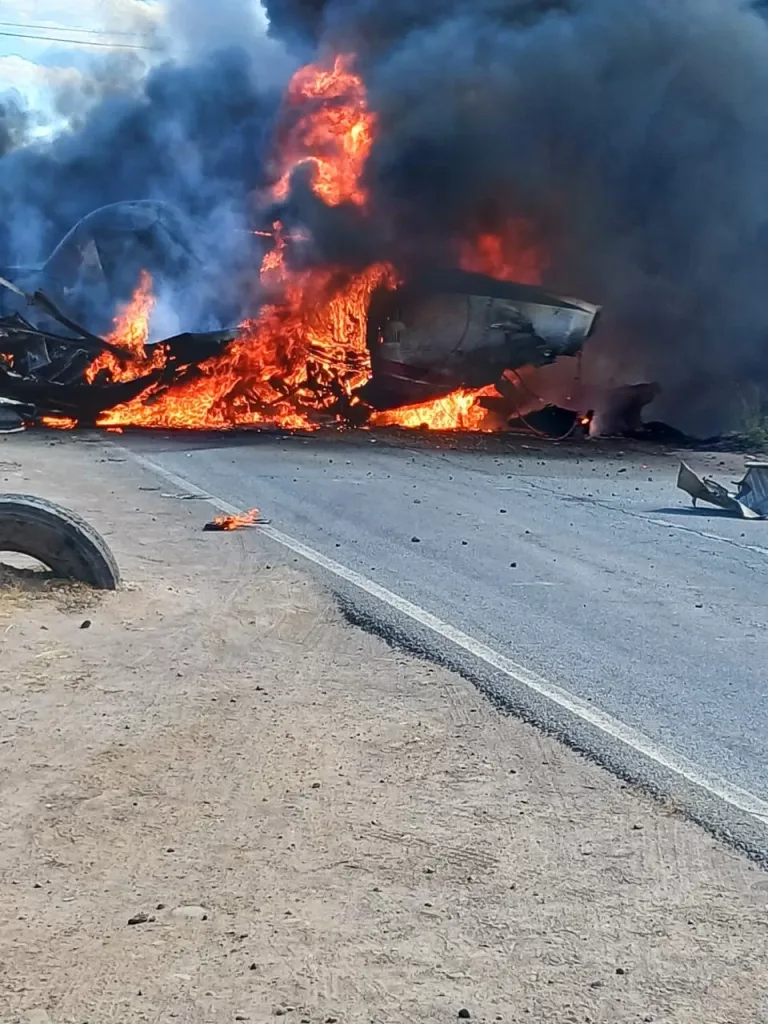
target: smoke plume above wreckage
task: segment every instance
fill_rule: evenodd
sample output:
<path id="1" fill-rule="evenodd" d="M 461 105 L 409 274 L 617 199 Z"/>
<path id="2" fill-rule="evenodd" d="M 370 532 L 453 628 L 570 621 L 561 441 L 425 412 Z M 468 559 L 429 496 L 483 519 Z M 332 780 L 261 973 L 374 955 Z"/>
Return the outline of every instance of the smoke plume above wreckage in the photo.
<path id="1" fill-rule="evenodd" d="M 137 91 L 111 92 L 52 141 L 25 145 L 19 108 L 0 104 L 0 264 L 19 267 L 41 262 L 74 224 L 98 206 L 138 199 L 156 200 L 178 210 L 195 245 L 171 274 L 127 261 L 119 287 L 123 306 L 109 339 L 129 355 L 98 354 L 86 374 L 89 381 L 149 378 L 148 390 L 103 415 L 104 424 L 217 426 L 270 421 L 308 427 L 319 410 L 352 418 L 371 375 L 367 312 L 374 296 L 447 267 L 588 298 L 604 307 L 600 330 L 584 349 L 582 372 L 597 386 L 658 380 L 665 418 L 693 430 L 725 427 L 740 389 L 768 377 L 763 347 L 768 318 L 760 286 L 768 271 L 768 216 L 763 169 L 768 157 L 768 25 L 752 3 L 725 0 L 460 0 L 266 0 L 272 42 L 261 35 L 245 0 L 216 5 L 176 0 L 169 23 L 185 35 L 185 56 L 154 68 Z M 373 421 L 479 426 L 487 381 L 481 380 L 413 413 L 373 413 Z M 239 336 L 196 364 L 162 374 L 168 355 L 149 332 L 211 331 L 240 323 Z M 92 330 L 101 330 L 97 294 L 81 312 Z M 567 367 L 563 389 L 574 391 L 574 369 Z"/>

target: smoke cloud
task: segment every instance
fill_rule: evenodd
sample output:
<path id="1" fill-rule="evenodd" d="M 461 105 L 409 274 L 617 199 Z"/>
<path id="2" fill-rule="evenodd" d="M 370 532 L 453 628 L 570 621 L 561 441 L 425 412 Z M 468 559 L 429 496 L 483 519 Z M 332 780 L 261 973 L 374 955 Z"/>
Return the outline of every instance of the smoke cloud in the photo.
<path id="1" fill-rule="evenodd" d="M 265 21 L 258 23 L 258 6 L 241 0 L 225 0 L 215 5 L 215 18 L 206 0 L 169 0 L 167 25 L 156 38 L 166 37 L 167 57 L 145 75 L 132 56 L 118 55 L 93 63 L 84 83 L 58 89 L 56 110 L 70 121 L 70 128 L 47 141 L 30 142 L 24 133 L 24 110 L 11 100 L 0 101 L 0 265 L 30 265 L 43 263 L 54 247 L 81 218 L 100 206 L 127 200 L 150 199 L 172 204 L 189 218 L 208 253 L 211 266 L 232 251 L 246 224 L 250 194 L 261 185 L 270 127 L 294 63 L 281 44 L 267 37 Z"/>
<path id="2" fill-rule="evenodd" d="M 0 159 L 23 143 L 26 136 L 30 120 L 28 111 L 22 97 L 18 93 L 8 91 L 4 96 L 0 96 Z"/>
<path id="3" fill-rule="evenodd" d="M 392 258 L 406 268 L 445 261 L 471 233 L 522 218 L 549 252 L 546 285 L 603 304 L 606 313 L 584 365 L 596 380 L 619 383 L 656 378 L 666 389 L 657 411 L 683 428 L 711 430 L 726 426 L 733 395 L 744 382 L 768 382 L 768 361 L 763 356 L 768 316 L 763 296 L 768 264 L 768 25 L 756 5 L 736 0 L 311 0 L 265 0 L 271 39 L 247 0 L 171 0 L 168 21 L 175 56 L 122 94 L 105 97 L 72 131 L 47 144 L 19 148 L 19 113 L 0 105 L 0 264 L 40 258 L 82 216 L 101 204 L 144 197 L 172 203 L 205 227 L 211 266 L 226 259 L 224 232 L 249 223 L 264 176 L 283 85 L 294 61 L 337 51 L 355 52 L 380 124 L 366 173 L 371 209 L 365 225 L 354 210 L 322 208 L 299 173 L 287 204 L 286 220 L 311 227 L 317 257 L 355 265 L 371 258 Z"/>
<path id="4" fill-rule="evenodd" d="M 768 156 L 768 25 L 751 5 L 733 0 L 570 0 L 327 0 L 267 0 L 272 27 L 288 41 L 301 37 L 332 48 L 352 47 L 358 54 L 381 125 L 367 171 L 372 203 L 387 236 L 406 261 L 440 259 L 473 231 L 521 216 L 531 223 L 550 251 L 547 285 L 604 304 L 605 316 L 584 368 L 602 382 L 659 379 L 666 389 L 658 411 L 688 428 L 724 427 L 730 399 L 744 381 L 768 380 L 764 348 L 768 317 L 761 285 L 768 277 L 768 197 L 764 170 Z"/>

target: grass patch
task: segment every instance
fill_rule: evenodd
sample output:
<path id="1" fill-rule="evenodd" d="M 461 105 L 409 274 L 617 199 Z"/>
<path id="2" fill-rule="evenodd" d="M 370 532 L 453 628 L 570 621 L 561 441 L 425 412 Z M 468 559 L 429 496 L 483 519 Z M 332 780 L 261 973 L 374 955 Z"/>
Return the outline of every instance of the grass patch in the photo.
<path id="1" fill-rule="evenodd" d="M 755 387 L 742 395 L 741 426 L 741 432 L 749 445 L 761 450 L 768 450 L 768 393 L 763 388 Z"/>

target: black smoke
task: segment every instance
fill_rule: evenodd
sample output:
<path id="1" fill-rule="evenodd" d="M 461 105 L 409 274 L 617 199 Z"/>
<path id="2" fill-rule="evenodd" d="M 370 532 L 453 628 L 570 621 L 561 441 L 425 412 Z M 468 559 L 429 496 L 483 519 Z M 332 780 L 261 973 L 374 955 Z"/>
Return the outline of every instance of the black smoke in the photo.
<path id="1" fill-rule="evenodd" d="M 381 233 L 406 261 L 440 259 L 472 231 L 520 216 L 532 222 L 552 254 L 547 285 L 604 304 L 605 316 L 589 360 L 593 372 L 607 382 L 659 378 L 665 386 L 664 413 L 689 427 L 723 425 L 733 397 L 746 382 L 768 382 L 768 310 L 763 297 L 768 270 L 768 26 L 752 5 L 736 0 L 538 0 L 266 0 L 273 29 L 289 41 L 300 38 L 322 48 L 355 50 L 381 124 L 366 174 Z"/>
<path id="2" fill-rule="evenodd" d="M 39 233 L 39 247 L 43 252 L 94 207 L 127 199 L 148 198 L 172 201 L 193 215 L 201 214 L 226 201 L 242 202 L 248 191 L 259 184 L 269 127 L 279 101 L 279 91 L 261 91 L 253 80 L 248 55 L 236 48 L 211 54 L 186 68 L 170 62 L 150 72 L 139 96 L 109 98 L 92 110 L 78 131 L 64 133 L 48 144 L 25 147 L 6 154 L 0 162 L 0 217 L 11 236 L 5 243 L 22 251 L 32 225 Z"/>
<path id="3" fill-rule="evenodd" d="M 294 63 L 281 45 L 269 39 L 250 0 L 166 0 L 164 24 L 145 38 L 148 46 L 165 48 L 149 74 L 140 74 L 136 55 L 121 52 L 93 60 L 79 80 L 72 75 L 53 97 L 53 108 L 68 121 L 68 128 L 47 139 L 34 141 L 29 132 L 29 114 L 11 97 L 0 100 L 0 266 L 41 266 L 64 236 L 87 214 L 109 204 L 142 199 L 171 205 L 186 222 L 186 231 L 198 244 L 209 292 L 231 290 L 238 263 L 250 254 L 247 232 L 255 220 L 253 197 L 265 183 L 265 159 L 271 143 L 273 122 Z"/>
<path id="4" fill-rule="evenodd" d="M 9 92 L 5 95 L 0 97 L 0 159 L 23 143 L 27 136 L 30 125 L 30 114 L 21 96 L 14 92 Z"/>

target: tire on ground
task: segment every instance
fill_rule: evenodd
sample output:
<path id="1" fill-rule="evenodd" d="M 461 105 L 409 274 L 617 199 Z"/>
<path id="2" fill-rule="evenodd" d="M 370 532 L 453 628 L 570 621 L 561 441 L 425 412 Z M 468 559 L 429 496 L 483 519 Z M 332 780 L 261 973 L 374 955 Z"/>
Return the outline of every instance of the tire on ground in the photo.
<path id="1" fill-rule="evenodd" d="M 57 577 L 82 581 L 98 589 L 116 590 L 120 581 L 119 568 L 107 544 L 98 532 L 75 513 L 36 496 L 0 493 L 0 552 L 11 551 L 33 557 L 49 568 Z"/>

